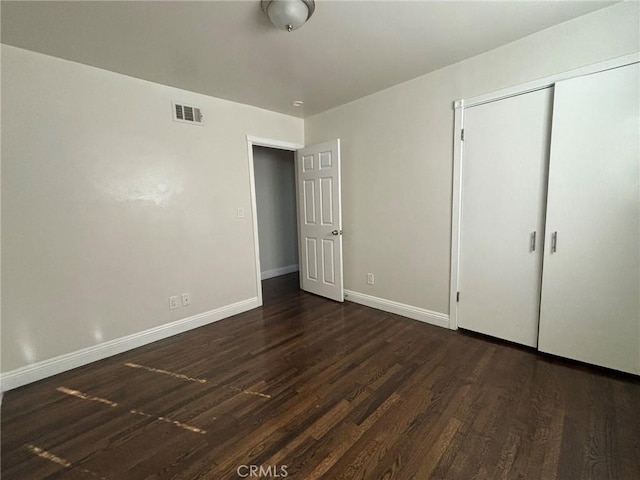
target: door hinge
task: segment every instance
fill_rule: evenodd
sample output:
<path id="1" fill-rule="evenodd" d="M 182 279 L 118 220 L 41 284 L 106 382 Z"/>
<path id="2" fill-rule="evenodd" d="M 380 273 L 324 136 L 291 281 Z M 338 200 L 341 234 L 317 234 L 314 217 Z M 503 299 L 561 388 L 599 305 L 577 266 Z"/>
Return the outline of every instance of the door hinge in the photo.
<path id="1" fill-rule="evenodd" d="M 464 129 L 465 128 L 461 129 L 461 141 L 464 141 Z"/>
<path id="2" fill-rule="evenodd" d="M 459 302 L 460 298 L 460 292 L 457 292 L 456 295 L 456 302 Z"/>

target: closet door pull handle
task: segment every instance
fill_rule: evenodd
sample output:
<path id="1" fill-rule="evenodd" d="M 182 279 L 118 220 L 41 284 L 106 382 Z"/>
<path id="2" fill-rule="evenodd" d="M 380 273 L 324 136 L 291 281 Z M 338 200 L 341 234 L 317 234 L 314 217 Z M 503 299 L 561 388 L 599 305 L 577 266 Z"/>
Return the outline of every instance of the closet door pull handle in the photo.
<path id="1" fill-rule="evenodd" d="M 551 240 L 551 253 L 555 253 L 557 249 L 557 231 L 556 231 L 552 233 Z"/>
<path id="2" fill-rule="evenodd" d="M 536 238 L 537 232 L 535 231 L 534 230 L 531 234 L 531 250 L 533 253 L 536 249 Z"/>

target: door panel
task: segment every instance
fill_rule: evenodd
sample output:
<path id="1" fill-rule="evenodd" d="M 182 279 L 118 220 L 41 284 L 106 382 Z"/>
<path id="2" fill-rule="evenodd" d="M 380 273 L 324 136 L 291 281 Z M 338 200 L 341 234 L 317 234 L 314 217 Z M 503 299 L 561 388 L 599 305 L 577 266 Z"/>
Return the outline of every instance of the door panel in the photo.
<path id="1" fill-rule="evenodd" d="M 545 253 L 540 324 L 540 350 L 558 355 L 631 373 L 640 373 L 640 189 L 639 185 L 640 143 L 640 87 L 639 68 L 637 64 L 557 83 L 554 104 L 547 223 L 547 240 L 557 231 L 555 253 L 548 244 Z"/>
<path id="2" fill-rule="evenodd" d="M 330 239 L 324 239 L 323 237 L 322 242 L 323 249 L 322 256 L 324 262 L 323 269 L 323 280 L 325 284 L 330 285 L 335 285 L 335 275 L 334 264 L 333 260 L 335 256 L 334 245 L 334 241 Z"/>
<path id="3" fill-rule="evenodd" d="M 461 224 L 458 322 L 460 327 L 530 346 L 537 346 L 542 250 L 551 113 L 553 90 L 550 88 L 464 109 L 464 141 L 462 167 L 462 209 Z"/>
<path id="4" fill-rule="evenodd" d="M 321 214 L 321 221 L 323 226 L 333 226 L 334 222 L 333 215 L 333 208 L 332 201 L 333 193 L 332 183 L 333 179 L 330 177 L 320 178 Z"/>
<path id="5" fill-rule="evenodd" d="M 303 182 L 304 192 L 304 208 L 303 210 L 305 214 L 304 221 L 304 225 L 314 225 L 316 222 L 315 214 L 316 210 L 315 199 L 315 180 L 306 180 Z"/>
<path id="6" fill-rule="evenodd" d="M 304 258 L 306 259 L 306 264 L 307 268 L 305 277 L 312 280 L 318 280 L 318 276 L 317 271 L 318 271 L 317 260 L 318 257 L 317 252 L 317 239 L 308 237 L 305 239 L 306 243 L 306 249 Z"/>
<path id="7" fill-rule="evenodd" d="M 296 155 L 296 163 L 300 240 L 300 282 L 303 290 L 341 302 L 344 300 L 343 287 L 342 231 L 340 184 L 340 148 L 339 139 L 299 150 Z"/>

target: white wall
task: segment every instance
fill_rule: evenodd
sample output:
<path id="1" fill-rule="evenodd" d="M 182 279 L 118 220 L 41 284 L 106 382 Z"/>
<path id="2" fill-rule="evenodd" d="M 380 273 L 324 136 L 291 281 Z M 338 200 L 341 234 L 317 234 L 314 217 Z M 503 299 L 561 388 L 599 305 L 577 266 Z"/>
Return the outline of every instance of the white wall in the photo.
<path id="1" fill-rule="evenodd" d="M 638 51 L 640 47 L 638 2 L 625 2 L 556 26 L 497 49 L 307 119 L 304 124 L 306 145 L 341 137 L 342 154 L 345 288 L 354 291 L 436 312 L 447 313 L 449 309 L 450 228 L 452 188 L 453 115 L 452 102 L 459 98 L 467 98 Z M 375 286 L 366 285 L 366 272 L 375 273 Z"/>
<path id="2" fill-rule="evenodd" d="M 152 83 L 12 47 L 2 45 L 2 373 L 238 302 L 257 298 L 246 134 L 303 144 L 303 121 L 296 118 Z M 202 107 L 206 122 L 203 127 L 172 122 L 171 110 L 172 99 Z M 169 311 L 168 296 L 190 291 L 193 305 Z M 247 218 L 237 218 L 238 206 L 248 212 Z"/>
<path id="3" fill-rule="evenodd" d="M 253 146 L 253 153 L 259 239 L 260 265 L 262 273 L 270 277 L 287 267 L 294 268 L 298 263 L 295 182 L 295 173 L 294 152 L 257 146 Z"/>

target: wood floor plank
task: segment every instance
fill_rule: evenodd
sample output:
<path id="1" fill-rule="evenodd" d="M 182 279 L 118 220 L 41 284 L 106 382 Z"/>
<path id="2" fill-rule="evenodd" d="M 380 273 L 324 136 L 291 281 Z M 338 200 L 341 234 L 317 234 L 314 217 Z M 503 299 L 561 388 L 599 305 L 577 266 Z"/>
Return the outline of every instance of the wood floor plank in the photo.
<path id="1" fill-rule="evenodd" d="M 461 331 L 454 332 L 349 302 L 341 304 L 299 291 L 297 274 L 264 281 L 263 307 L 5 393 L 1 414 L 1 473 L 3 480 L 77 479 L 140 480 L 240 479 L 239 466 L 285 467 L 289 478 L 300 480 L 339 480 L 602 479 L 623 480 L 640 478 L 640 378 L 546 356 L 533 350 Z M 273 469 L 261 478 L 275 478 Z"/>

